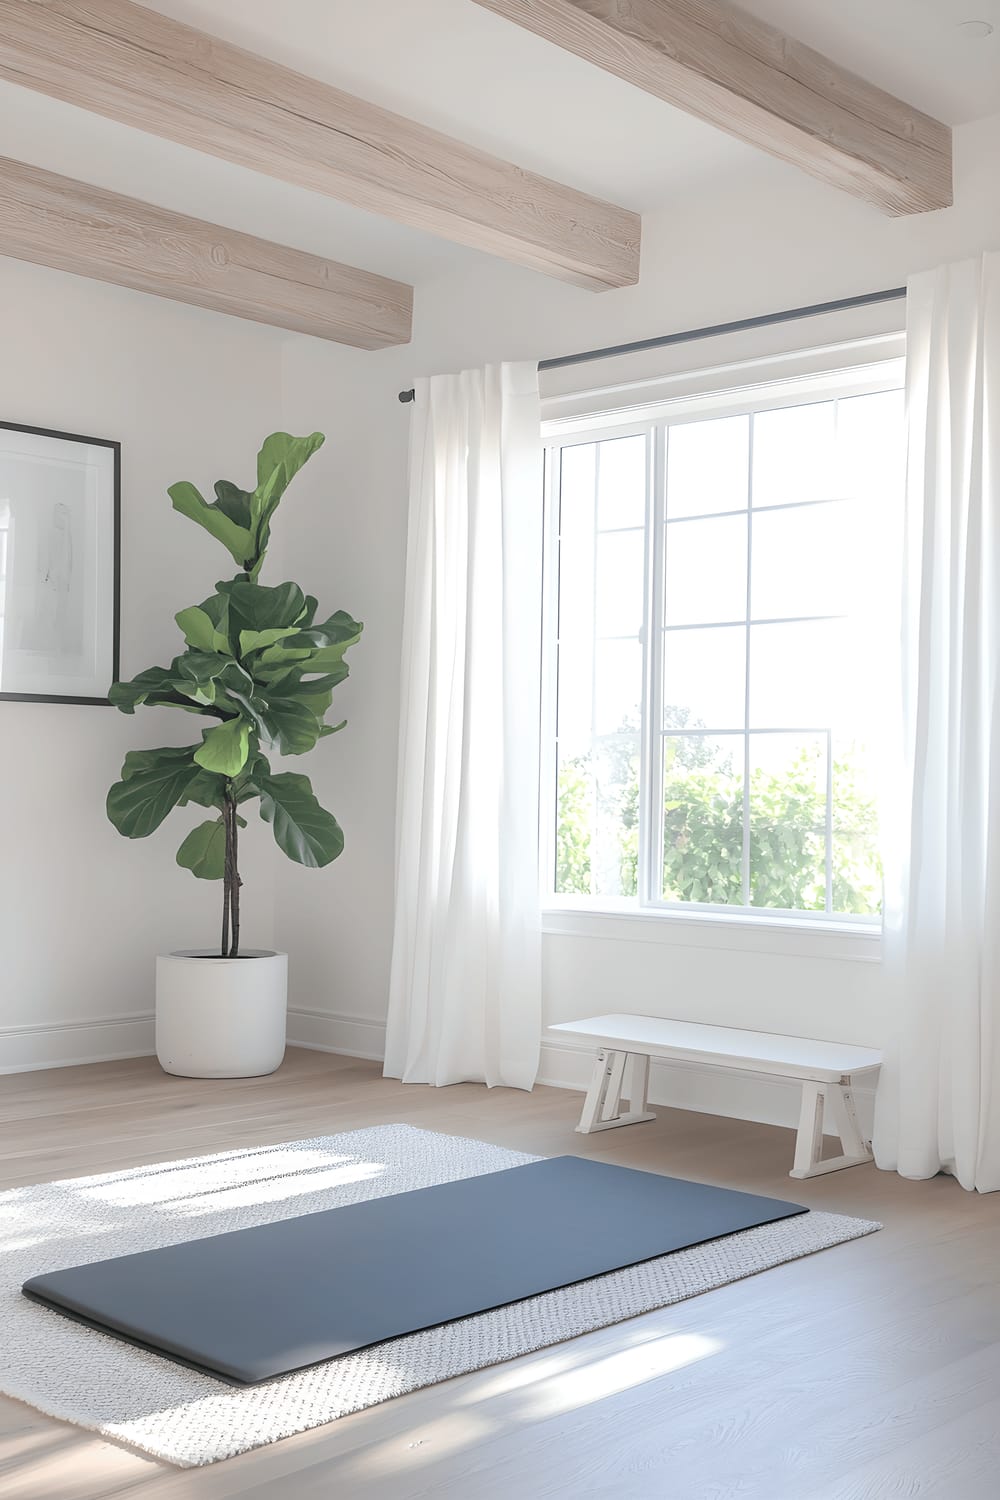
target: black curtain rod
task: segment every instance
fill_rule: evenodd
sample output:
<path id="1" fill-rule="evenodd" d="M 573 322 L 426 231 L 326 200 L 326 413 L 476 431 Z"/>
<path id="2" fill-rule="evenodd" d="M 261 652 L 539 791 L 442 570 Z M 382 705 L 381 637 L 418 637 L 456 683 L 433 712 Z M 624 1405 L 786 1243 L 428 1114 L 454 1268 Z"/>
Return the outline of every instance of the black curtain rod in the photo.
<path id="1" fill-rule="evenodd" d="M 907 295 L 905 286 L 889 289 L 695 329 L 539 361 L 539 371 L 562 368 L 651 349 L 672 346 L 716 336 L 759 328 L 838 311 L 903 299 Z M 411 403 L 416 392 L 412 389 L 399 391 L 398 398 L 401 403 Z"/>

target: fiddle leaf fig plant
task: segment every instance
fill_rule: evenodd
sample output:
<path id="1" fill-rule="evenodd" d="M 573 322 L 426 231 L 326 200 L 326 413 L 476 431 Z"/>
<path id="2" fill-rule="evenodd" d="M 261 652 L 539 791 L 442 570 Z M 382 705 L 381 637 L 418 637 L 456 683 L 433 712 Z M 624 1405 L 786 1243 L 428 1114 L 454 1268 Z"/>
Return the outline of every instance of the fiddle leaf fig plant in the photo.
<path id="1" fill-rule="evenodd" d="M 200 604 L 183 609 L 175 617 L 187 647 L 166 667 L 154 666 L 111 688 L 111 703 L 129 715 L 140 705 L 173 706 L 209 721 L 195 745 L 129 752 L 106 802 L 110 820 L 125 837 L 141 839 L 157 829 L 172 809 L 192 803 L 214 814 L 186 835 L 176 861 L 199 879 L 223 881 L 221 957 L 239 957 L 240 921 L 239 829 L 247 825 L 239 809 L 255 801 L 282 852 L 300 865 L 316 868 L 329 864 L 341 854 L 345 840 L 336 819 L 319 804 L 306 775 L 273 770 L 267 753 L 300 756 L 345 725 L 326 723 L 335 688 L 349 675 L 344 653 L 359 640 L 363 626 L 342 610 L 317 623 L 318 601 L 291 582 L 269 587 L 259 582 L 274 514 L 290 482 L 325 439 L 319 432 L 300 438 L 277 432 L 266 439 L 258 455 L 256 488 L 248 493 L 227 480 L 217 481 L 211 504 L 186 480 L 168 489 L 174 508 L 201 526 L 228 549 L 240 571 Z"/>

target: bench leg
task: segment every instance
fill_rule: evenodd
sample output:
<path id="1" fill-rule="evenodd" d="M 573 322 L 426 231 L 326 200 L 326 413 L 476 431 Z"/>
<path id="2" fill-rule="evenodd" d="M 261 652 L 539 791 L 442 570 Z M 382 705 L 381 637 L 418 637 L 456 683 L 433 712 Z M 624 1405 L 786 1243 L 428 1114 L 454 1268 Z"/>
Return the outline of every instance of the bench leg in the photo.
<path id="1" fill-rule="evenodd" d="M 654 1119 L 655 1115 L 648 1111 L 646 1101 L 648 1086 L 649 1058 L 645 1055 L 600 1049 L 577 1129 L 578 1133 L 589 1133 Z M 622 1111 L 622 1094 L 625 1083 L 626 1064 L 629 1064 L 629 1109 Z"/>
<path id="2" fill-rule="evenodd" d="M 822 1084 L 805 1080 L 802 1086 L 802 1100 L 793 1167 L 789 1176 L 798 1179 L 804 1179 L 872 1161 L 873 1157 L 870 1145 L 863 1137 L 858 1125 L 849 1078 L 838 1084 Z M 824 1108 L 826 1102 L 829 1106 L 843 1149 L 843 1154 L 822 1159 Z"/>

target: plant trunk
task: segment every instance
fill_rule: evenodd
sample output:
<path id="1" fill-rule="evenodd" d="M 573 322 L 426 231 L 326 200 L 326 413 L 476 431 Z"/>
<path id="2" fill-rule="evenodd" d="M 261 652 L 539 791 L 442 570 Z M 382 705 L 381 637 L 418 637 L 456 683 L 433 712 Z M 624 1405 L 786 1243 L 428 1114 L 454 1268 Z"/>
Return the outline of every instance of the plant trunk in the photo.
<path id="1" fill-rule="evenodd" d="M 225 958 L 229 956 L 230 928 L 230 901 L 229 897 L 230 873 L 229 828 L 227 810 L 225 806 L 222 813 L 225 836 L 225 846 L 223 885 L 223 912 L 220 957 Z"/>
<path id="2" fill-rule="evenodd" d="M 240 930 L 240 895 L 241 881 L 238 869 L 238 831 L 237 808 L 234 800 L 230 808 L 231 828 L 232 878 L 230 893 L 232 936 L 230 956 L 235 958 L 239 956 Z"/>
<path id="3" fill-rule="evenodd" d="M 222 813 L 225 841 L 223 888 L 224 893 L 221 956 L 235 958 L 239 956 L 240 920 L 240 889 L 241 883 L 238 871 L 238 827 L 236 802 L 227 786 Z"/>

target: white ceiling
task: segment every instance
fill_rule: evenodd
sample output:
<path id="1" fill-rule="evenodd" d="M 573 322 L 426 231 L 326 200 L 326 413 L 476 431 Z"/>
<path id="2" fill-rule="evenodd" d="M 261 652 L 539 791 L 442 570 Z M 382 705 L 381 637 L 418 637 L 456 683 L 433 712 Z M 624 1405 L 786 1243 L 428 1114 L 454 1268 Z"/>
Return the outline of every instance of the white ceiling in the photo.
<path id="1" fill-rule="evenodd" d="M 156 0 L 151 6 L 573 186 L 644 212 L 676 205 L 685 195 L 764 166 L 761 154 L 464 0 L 242 0 Z M 169 207 L 418 283 L 480 258 L 466 250 L 9 85 L 0 84 L 0 152 Z M 955 124 L 1000 111 L 1000 0 L 749 0 L 747 8 L 926 111 Z M 994 35 L 973 42 L 956 27 L 970 18 L 994 23 Z"/>

